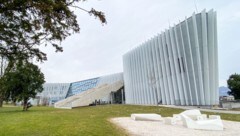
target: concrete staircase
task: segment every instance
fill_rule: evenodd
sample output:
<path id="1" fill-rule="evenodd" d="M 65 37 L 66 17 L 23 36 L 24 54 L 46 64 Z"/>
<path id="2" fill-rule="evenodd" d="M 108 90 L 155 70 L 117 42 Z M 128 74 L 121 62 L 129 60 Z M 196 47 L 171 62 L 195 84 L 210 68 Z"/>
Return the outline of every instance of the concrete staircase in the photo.
<path id="1" fill-rule="evenodd" d="M 104 84 L 88 90 L 80 93 L 80 94 L 75 95 L 67 98 L 63 100 L 56 102 L 54 105 L 55 108 L 60 108 L 71 109 L 75 107 L 86 106 L 87 106 L 96 100 L 97 100 L 101 99 L 107 96 L 112 92 L 114 92 L 118 90 L 123 87 L 123 82 L 121 81 L 116 82 L 111 84 Z"/>

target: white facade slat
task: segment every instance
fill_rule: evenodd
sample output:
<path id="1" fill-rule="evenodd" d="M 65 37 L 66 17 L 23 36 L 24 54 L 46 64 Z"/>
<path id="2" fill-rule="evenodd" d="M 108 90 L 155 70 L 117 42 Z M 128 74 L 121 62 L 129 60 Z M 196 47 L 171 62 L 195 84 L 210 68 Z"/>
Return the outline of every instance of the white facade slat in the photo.
<path id="1" fill-rule="evenodd" d="M 210 92 L 209 75 L 209 65 L 208 48 L 208 42 L 207 44 L 208 39 L 206 38 L 208 38 L 207 33 L 207 21 L 206 21 L 207 19 L 205 10 L 204 9 L 201 13 L 202 25 L 202 34 L 203 50 L 203 72 L 204 70 L 203 74 L 204 80 L 203 78 L 204 83 L 205 99 L 206 105 L 210 105 L 210 97 L 209 92 Z"/>
<path id="2" fill-rule="evenodd" d="M 140 104 L 144 104 L 145 102 L 145 97 L 141 97 L 145 95 L 144 94 L 142 87 L 143 89 L 143 84 L 141 83 L 145 82 L 143 80 L 141 68 L 142 67 L 141 64 L 140 54 L 141 56 L 140 52 L 141 48 L 139 47 L 137 47 L 138 52 L 137 50 L 136 54 L 137 60 L 136 59 L 137 63 L 138 79 L 139 77 L 138 81 L 139 79 L 138 88 L 140 96 Z"/>
<path id="3" fill-rule="evenodd" d="M 184 48 L 182 50 L 182 47 L 185 47 L 180 45 L 184 42 L 180 42 L 182 41 L 182 36 L 181 27 L 179 24 L 180 28 L 179 26 L 179 33 L 180 33 L 178 36 L 177 32 L 177 28 L 175 24 L 174 28 L 174 32 L 176 41 L 177 52 L 178 56 L 178 62 L 180 65 L 181 75 L 180 73 L 181 77 L 181 82 L 183 87 L 183 91 L 179 93 L 183 95 L 183 100 L 181 100 L 183 105 L 188 105 L 187 96 L 187 89 L 191 89 L 190 88 L 189 84 L 187 84 L 185 83 L 190 80 L 189 79 L 187 75 L 187 81 L 186 80 L 185 82 L 185 78 L 187 74 L 184 74 L 188 72 L 184 66 L 184 63 L 182 62 L 186 61 L 185 54 L 185 50 L 183 50 Z"/>
<path id="4" fill-rule="evenodd" d="M 186 92 L 185 90 L 186 104 L 187 105 L 193 105 L 193 99 L 191 89 L 191 87 L 189 75 L 189 68 L 187 64 L 188 64 L 187 61 L 187 57 L 185 48 L 184 43 L 183 37 L 183 33 L 182 28 L 180 23 L 179 27 L 180 25 L 180 35 L 181 39 L 182 43 L 181 41 L 181 45 L 183 52 L 183 58 L 184 58 L 182 62 L 184 63 L 182 63 L 185 70 L 186 74 L 184 74 L 186 79 L 188 80 L 186 80 L 188 88 Z M 190 100 L 189 98 L 190 96 Z"/>
<path id="5" fill-rule="evenodd" d="M 149 67 L 148 69 L 149 65 L 148 55 L 147 52 L 148 46 L 143 46 L 144 48 L 144 57 L 145 63 L 144 68 L 145 66 L 145 71 L 144 76 L 145 74 L 145 78 L 146 84 L 145 82 L 146 86 L 146 90 L 145 90 L 148 97 L 148 104 L 152 104 L 152 100 L 153 101 L 151 97 L 152 93 L 149 83 L 148 75 L 149 71 Z"/>
<path id="6" fill-rule="evenodd" d="M 166 100 L 166 104 L 170 104 L 170 99 L 169 90 L 167 78 L 167 73 L 165 65 L 165 59 L 163 50 L 162 35 L 159 35 L 158 42 L 159 40 L 159 51 L 161 56 L 160 56 L 162 71 L 163 69 L 162 74 L 163 81 L 164 87 L 164 91 Z"/>
<path id="7" fill-rule="evenodd" d="M 142 90 L 144 94 L 145 102 L 143 103 L 148 104 L 148 95 L 146 94 L 148 94 L 146 90 L 147 86 L 146 85 L 146 80 L 145 82 L 146 78 L 145 72 L 146 74 L 145 69 L 145 64 L 146 66 L 145 62 L 144 58 L 145 60 L 143 45 L 140 46 L 140 50 L 141 56 L 140 54 L 142 63 L 141 67 L 142 66 L 141 70 L 142 68 L 142 83 L 143 87 Z"/>
<path id="8" fill-rule="evenodd" d="M 158 104 L 158 95 L 159 95 L 157 91 L 157 87 L 156 85 L 157 81 L 156 77 L 157 79 L 156 75 L 157 77 L 157 73 L 154 63 L 155 65 L 155 62 L 153 56 L 154 53 L 152 49 L 154 45 L 154 41 L 155 40 L 151 39 L 148 46 L 148 50 L 147 53 L 148 51 L 149 65 L 149 71 L 148 75 L 149 81 L 149 85 L 151 89 L 152 93 L 153 104 Z"/>
<path id="9" fill-rule="evenodd" d="M 204 90 L 202 89 L 204 89 L 203 82 L 203 78 L 202 74 L 203 76 L 201 61 L 200 51 L 199 47 L 198 34 L 197 25 L 195 12 L 192 16 L 193 26 L 194 37 L 195 45 L 194 47 L 196 51 L 196 57 L 195 55 L 197 62 L 197 71 L 195 72 L 198 72 L 198 78 L 199 86 L 200 102 L 202 105 L 206 105 L 205 104 Z"/>
<path id="10" fill-rule="evenodd" d="M 154 89 L 154 83 L 152 83 L 153 81 L 151 80 L 156 80 L 151 78 L 154 78 L 155 72 L 153 66 L 153 61 L 151 56 L 152 52 L 151 47 L 153 42 L 152 38 L 151 40 L 147 42 L 147 47 L 146 51 L 147 55 L 147 62 L 148 68 L 147 66 L 148 70 L 147 76 L 148 80 L 148 86 L 150 91 L 151 103 L 152 104 L 157 104 L 156 99 L 156 95 Z"/>
<path id="11" fill-rule="evenodd" d="M 143 98 L 142 104 L 146 104 L 147 102 L 145 93 L 144 88 L 145 87 L 144 84 L 145 79 L 144 81 L 143 68 L 142 70 L 143 66 L 143 60 L 142 62 L 143 59 L 141 53 L 142 55 L 142 46 L 139 46 L 138 49 L 138 59 L 139 69 L 138 67 L 139 72 L 139 76 L 141 80 L 140 81 L 140 88 L 141 92 L 142 96 L 141 94 L 142 100 Z"/>
<path id="12" fill-rule="evenodd" d="M 136 48 L 133 50 L 135 50 L 133 54 L 133 59 L 134 57 L 133 61 L 134 59 L 133 65 L 134 63 L 134 70 L 135 68 L 134 73 L 134 79 L 135 83 L 134 81 L 134 88 L 136 93 L 136 97 L 135 95 L 136 99 L 136 104 L 140 103 L 141 100 L 140 99 L 139 84 L 138 86 L 139 80 L 136 75 L 138 75 L 137 59 L 136 52 L 137 54 L 137 52 Z"/>
<path id="13" fill-rule="evenodd" d="M 165 64 L 167 72 L 167 78 L 170 96 L 170 103 L 173 104 L 174 104 L 174 90 L 173 86 L 174 86 L 172 82 L 172 77 L 173 73 L 171 68 L 170 55 L 169 42 L 167 36 L 168 34 L 165 30 L 165 33 L 163 33 L 163 45 L 164 51 L 163 49 L 165 56 Z"/>
<path id="14" fill-rule="evenodd" d="M 129 64 L 131 69 L 129 70 L 130 72 L 130 78 L 131 82 L 130 83 L 132 84 L 130 84 L 132 92 L 131 96 L 133 104 L 136 104 L 135 92 L 134 85 L 133 72 L 133 67 L 132 69 L 133 65 L 133 61 L 132 58 L 133 60 L 132 54 L 129 54 L 130 58 L 130 60 Z"/>
<path id="15" fill-rule="evenodd" d="M 197 93 L 199 89 L 197 89 L 197 85 L 196 81 L 195 72 L 196 72 L 194 66 L 193 57 L 192 48 L 193 44 L 192 46 L 190 40 L 189 28 L 188 23 L 188 19 L 185 20 L 186 30 L 187 35 L 186 37 L 188 44 L 187 42 L 188 46 L 189 50 L 188 50 L 190 55 L 188 56 L 190 60 L 190 66 L 192 69 L 191 73 L 192 75 L 191 79 L 193 82 L 193 90 L 190 90 L 194 92 L 195 96 L 195 105 L 199 105 L 199 102 L 198 93 Z"/>
<path id="16" fill-rule="evenodd" d="M 160 83 L 161 81 L 159 71 L 160 69 L 158 67 L 158 61 L 156 53 L 156 43 L 157 37 L 155 36 L 152 42 L 151 50 L 152 52 L 153 66 L 154 74 L 154 78 L 152 79 L 156 80 L 154 82 L 154 87 L 155 91 L 154 89 L 156 96 L 156 102 L 159 103 L 162 101 L 162 94 L 161 90 L 162 91 L 160 87 L 161 87 L 161 83 Z"/>
<path id="17" fill-rule="evenodd" d="M 208 32 L 208 47 L 209 63 L 209 74 L 210 80 L 209 82 L 211 86 L 210 87 L 210 103 L 214 103 L 215 99 L 214 101 L 215 94 L 213 90 L 215 90 L 215 87 L 211 84 L 215 84 L 215 77 L 214 79 L 215 74 L 214 69 L 215 71 L 214 60 L 214 33 L 213 34 L 214 30 L 214 24 L 213 20 L 214 22 L 213 15 L 213 10 L 211 10 L 207 13 L 208 19 L 207 18 Z"/>
<path id="18" fill-rule="evenodd" d="M 176 69 L 174 62 L 174 58 L 173 54 L 172 43 L 173 45 L 171 38 L 169 30 L 168 30 L 164 33 L 166 33 L 167 49 L 168 47 L 169 57 L 170 71 L 171 71 L 170 75 L 170 79 L 173 87 L 173 94 L 174 102 L 172 103 L 177 104 L 179 103 L 179 94 L 177 89 L 178 89 L 177 83 L 176 79 L 177 80 L 176 76 L 177 72 L 175 71 Z"/>
<path id="19" fill-rule="evenodd" d="M 214 55 L 215 61 L 215 77 L 214 75 L 215 79 L 215 96 L 214 94 L 215 98 L 215 103 L 219 103 L 219 98 L 218 100 L 219 92 L 218 90 L 219 84 L 218 80 L 219 78 L 218 62 L 218 47 L 217 32 L 217 14 L 215 10 L 214 14 L 214 18 L 213 16 L 214 20 L 214 43 L 215 57 Z"/>
<path id="20" fill-rule="evenodd" d="M 134 56 L 136 51 L 134 49 L 134 51 L 131 55 L 131 63 L 132 71 L 131 69 L 132 75 L 131 76 L 133 84 L 132 82 L 132 89 L 134 93 L 133 97 L 134 99 L 134 104 L 138 103 L 138 94 L 136 86 L 136 78 L 135 80 L 136 75 L 135 77 L 136 73 L 135 75 L 136 70 L 133 69 L 136 69 L 135 65 L 136 61 L 135 60 L 135 56 Z"/>
<path id="21" fill-rule="evenodd" d="M 157 60 L 157 66 L 159 67 L 157 67 L 159 71 L 160 89 L 161 88 L 162 99 L 160 100 L 162 100 L 162 104 L 167 104 L 166 88 L 166 84 L 165 82 L 166 78 L 163 78 L 163 73 L 164 75 L 163 69 L 164 71 L 163 59 L 161 59 L 162 57 L 162 53 L 160 52 L 161 48 L 160 44 L 161 46 L 160 37 L 159 39 L 160 35 L 157 35 L 155 45 L 156 48 L 155 48 Z"/>
<path id="22" fill-rule="evenodd" d="M 134 84 L 134 88 L 136 93 L 137 100 L 136 104 L 140 103 L 141 99 L 140 101 L 141 97 L 139 89 L 139 84 L 138 86 L 139 81 L 139 77 L 137 77 L 138 73 L 138 68 L 140 68 L 136 65 L 138 65 L 137 62 L 137 57 L 136 53 L 137 55 L 137 51 L 135 48 L 135 51 L 133 55 L 135 56 L 133 56 L 134 58 L 134 70 L 135 68 L 134 73 L 135 73 L 134 76 L 134 80 L 135 80 Z"/>
<path id="23" fill-rule="evenodd" d="M 144 57 L 145 63 L 144 68 L 145 66 L 145 71 L 144 76 L 145 74 L 145 78 L 146 84 L 145 82 L 146 86 L 146 91 L 145 89 L 148 99 L 148 104 L 152 104 L 152 100 L 153 101 L 151 97 L 152 96 L 152 92 L 149 84 L 149 77 L 148 79 L 149 75 L 148 77 L 149 71 L 149 58 L 147 52 L 148 47 L 147 47 L 146 43 L 148 42 L 143 43 L 145 44 L 144 48 L 143 52 L 144 50 Z"/>
<path id="24" fill-rule="evenodd" d="M 166 52 L 166 44 L 164 39 L 165 37 L 163 32 L 162 31 L 160 38 L 161 36 L 161 49 L 159 50 L 163 51 L 160 53 L 164 56 L 162 57 L 163 59 L 162 64 L 164 68 L 164 76 L 163 78 L 167 80 L 165 80 L 166 92 L 165 90 L 166 95 L 168 102 L 167 100 L 167 104 L 172 104 L 172 95 L 171 90 L 172 92 L 172 86 L 170 85 L 169 72 L 169 67 L 168 58 Z"/>
<path id="25" fill-rule="evenodd" d="M 131 94 L 132 94 L 130 86 L 131 82 L 130 84 L 130 77 L 129 79 L 130 73 L 129 67 L 130 69 L 129 62 L 129 58 L 126 62 L 126 74 L 129 76 L 126 76 L 126 81 L 124 78 L 125 86 L 125 91 L 126 103 L 132 103 L 132 101 Z M 128 54 L 126 54 L 126 58 L 128 58 Z M 125 72 L 125 69 L 124 70 Z"/>
<path id="26" fill-rule="evenodd" d="M 171 45 L 173 57 L 174 66 L 175 74 L 175 81 L 177 82 L 177 86 L 178 100 L 176 103 L 177 105 L 181 105 L 185 102 L 183 102 L 184 98 L 183 99 L 183 95 L 182 91 L 183 93 L 181 78 L 180 76 L 181 72 L 181 68 L 179 59 L 177 49 L 178 49 L 176 43 L 176 41 L 174 33 L 174 28 L 170 28 L 170 33 L 171 43 L 172 43 Z"/>

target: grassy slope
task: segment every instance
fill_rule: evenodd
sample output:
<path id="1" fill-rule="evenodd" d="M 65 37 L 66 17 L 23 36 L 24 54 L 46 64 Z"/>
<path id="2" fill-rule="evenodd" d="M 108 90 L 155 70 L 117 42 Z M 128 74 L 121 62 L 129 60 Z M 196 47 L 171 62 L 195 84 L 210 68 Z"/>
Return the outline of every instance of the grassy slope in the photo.
<path id="1" fill-rule="evenodd" d="M 0 135 L 4 135 L 8 136 L 17 135 L 35 135 L 33 136 L 44 135 L 48 136 L 51 135 L 78 135 L 85 136 L 83 135 L 92 136 L 114 136 L 120 135 L 118 136 L 126 135 L 123 131 L 119 129 L 109 122 L 108 119 L 114 117 L 119 117 L 128 116 L 132 113 L 158 113 L 164 116 L 171 116 L 175 113 L 179 113 L 184 110 L 160 107 L 148 106 L 117 105 L 106 105 L 104 106 L 84 107 L 71 110 L 56 109 L 49 107 L 33 107 L 27 112 L 22 112 L 20 107 L 8 107 L 0 108 Z M 231 120 L 240 121 L 240 115 L 220 114 L 223 119 Z"/>

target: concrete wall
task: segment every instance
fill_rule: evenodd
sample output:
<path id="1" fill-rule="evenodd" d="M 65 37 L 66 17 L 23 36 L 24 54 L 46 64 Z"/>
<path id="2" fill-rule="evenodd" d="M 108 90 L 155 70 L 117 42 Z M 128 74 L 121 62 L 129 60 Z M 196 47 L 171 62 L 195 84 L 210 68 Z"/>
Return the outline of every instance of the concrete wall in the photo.
<path id="1" fill-rule="evenodd" d="M 222 108 L 232 109 L 233 108 L 240 108 L 240 102 L 222 102 L 221 104 Z"/>

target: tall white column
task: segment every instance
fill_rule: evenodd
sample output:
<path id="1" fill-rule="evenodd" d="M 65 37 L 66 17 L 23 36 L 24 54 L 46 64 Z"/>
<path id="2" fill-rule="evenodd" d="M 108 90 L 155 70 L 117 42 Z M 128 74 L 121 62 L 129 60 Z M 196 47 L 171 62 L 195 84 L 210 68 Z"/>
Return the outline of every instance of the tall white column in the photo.
<path id="1" fill-rule="evenodd" d="M 195 55 L 197 62 L 197 71 L 195 72 L 198 72 L 199 92 L 200 96 L 198 96 L 200 99 L 199 104 L 201 105 L 205 105 L 204 91 L 203 88 L 204 90 L 203 83 L 203 79 L 202 74 L 203 76 L 202 70 L 201 59 L 199 46 L 198 35 L 197 25 L 195 13 L 192 16 L 193 25 L 194 39 L 195 43 L 196 57 Z"/>

